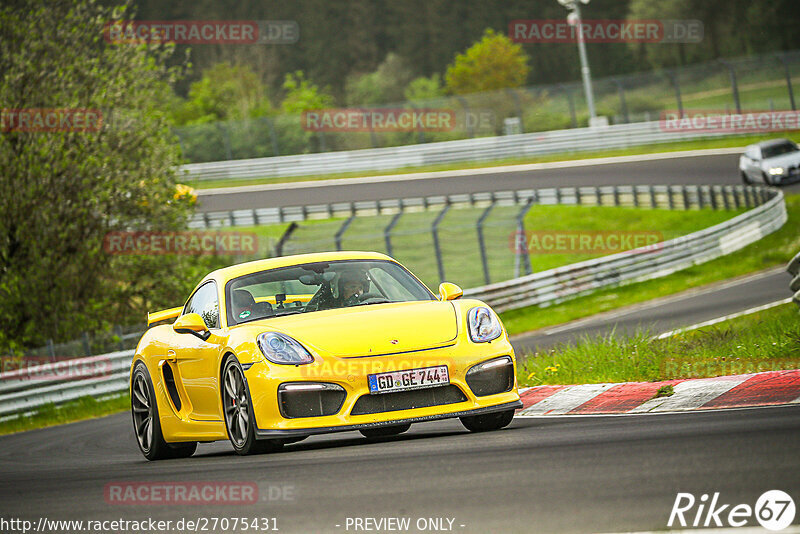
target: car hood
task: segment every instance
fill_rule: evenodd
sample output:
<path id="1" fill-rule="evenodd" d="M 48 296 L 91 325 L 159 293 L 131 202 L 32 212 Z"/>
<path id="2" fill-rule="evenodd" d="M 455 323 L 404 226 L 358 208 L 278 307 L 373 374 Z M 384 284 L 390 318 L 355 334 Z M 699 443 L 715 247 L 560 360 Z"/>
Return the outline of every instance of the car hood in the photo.
<path id="1" fill-rule="evenodd" d="M 773 167 L 777 167 L 781 166 L 784 167 L 797 165 L 800 161 L 800 151 L 794 152 L 773 157 L 762 161 L 762 166 L 765 170 Z"/>
<path id="2" fill-rule="evenodd" d="M 450 302 L 424 301 L 383 304 L 377 304 L 314 312 L 265 320 L 261 323 L 289 335 L 308 348 L 342 357 L 375 356 L 433 348 L 454 342 L 458 334 L 458 317 L 454 306 Z"/>

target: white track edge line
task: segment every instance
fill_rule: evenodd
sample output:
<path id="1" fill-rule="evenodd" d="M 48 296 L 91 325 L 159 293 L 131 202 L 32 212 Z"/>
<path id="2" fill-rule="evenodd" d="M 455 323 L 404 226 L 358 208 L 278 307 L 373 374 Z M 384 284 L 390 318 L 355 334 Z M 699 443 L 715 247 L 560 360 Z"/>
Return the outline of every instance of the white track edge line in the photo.
<path id="1" fill-rule="evenodd" d="M 699 323 L 665 332 L 651 338 L 651 340 L 662 339 L 678 334 L 717 324 L 725 321 L 755 313 L 793 302 L 792 296 L 787 298 L 737 312 L 709 320 Z"/>
<path id="2" fill-rule="evenodd" d="M 578 413 L 572 414 L 536 415 L 521 415 L 515 414 L 514 418 L 546 419 L 559 418 L 569 419 L 574 418 L 622 417 L 653 416 L 671 415 L 695 413 L 710 413 L 724 411 L 735 411 L 765 409 L 776 408 L 787 408 L 796 407 L 796 404 L 789 403 L 770 405 L 749 406 L 716 408 L 701 409 L 695 408 L 689 409 L 654 412 L 640 412 L 636 413 L 624 412 L 620 413 L 582 414 Z"/>
<path id="3" fill-rule="evenodd" d="M 776 266 L 765 270 L 722 281 L 714 282 L 706 285 L 688 289 L 675 294 L 659 297 L 646 301 L 632 304 L 620 310 L 604 312 L 572 321 L 568 323 L 548 329 L 544 329 L 541 333 L 546 336 L 580 327 L 597 320 L 610 320 L 680 301 L 727 289 L 772 276 L 780 272 L 785 272 L 785 266 Z M 517 338 L 529 336 L 529 332 L 512 335 L 512 342 Z"/>

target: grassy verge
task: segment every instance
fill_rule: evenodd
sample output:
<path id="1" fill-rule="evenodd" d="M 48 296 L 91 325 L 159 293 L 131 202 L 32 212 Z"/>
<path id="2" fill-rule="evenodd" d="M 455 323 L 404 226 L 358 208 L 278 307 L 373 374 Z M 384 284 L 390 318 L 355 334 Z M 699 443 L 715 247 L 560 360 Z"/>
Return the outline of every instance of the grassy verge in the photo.
<path id="1" fill-rule="evenodd" d="M 546 384 L 575 384 L 638 381 L 652 381 L 691 378 L 698 378 L 800 368 L 800 319 L 796 305 L 791 303 L 661 340 L 651 340 L 648 332 L 642 332 L 630 338 L 620 339 L 611 335 L 591 339 L 585 338 L 575 345 L 562 345 L 543 353 L 536 353 L 520 357 L 518 380 L 521 385 L 530 386 Z"/>
<path id="2" fill-rule="evenodd" d="M 568 152 L 538 156 L 518 158 L 509 158 L 487 161 L 458 163 L 409 167 L 387 171 L 364 171 L 318 175 L 283 177 L 264 177 L 236 180 L 213 180 L 207 181 L 185 180 L 186 183 L 198 189 L 202 189 L 276 183 L 283 183 L 357 177 L 391 175 L 409 173 L 446 171 L 483 168 L 506 165 L 541 163 L 570 160 L 579 160 L 596 158 L 703 149 L 737 147 L 765 140 L 763 135 L 729 136 L 719 138 L 652 144 L 620 149 L 585 152 Z M 770 133 L 770 138 L 784 137 L 790 133 Z"/>
<path id="3" fill-rule="evenodd" d="M 533 306 L 501 313 L 501 317 L 510 334 L 517 334 L 567 322 L 617 308 L 673 294 L 685 290 L 751 273 L 768 268 L 786 264 L 800 248 L 800 195 L 786 195 L 788 221 L 781 229 L 736 252 L 706 263 L 686 269 L 665 277 L 616 288 L 607 289 L 582 297 L 544 308 Z"/>
<path id="4" fill-rule="evenodd" d="M 87 396 L 57 406 L 53 404 L 46 405 L 34 414 L 0 422 L 0 435 L 19 432 L 52 426 L 99 417 L 125 411 L 130 409 L 130 397 L 126 394 L 100 400 Z"/>

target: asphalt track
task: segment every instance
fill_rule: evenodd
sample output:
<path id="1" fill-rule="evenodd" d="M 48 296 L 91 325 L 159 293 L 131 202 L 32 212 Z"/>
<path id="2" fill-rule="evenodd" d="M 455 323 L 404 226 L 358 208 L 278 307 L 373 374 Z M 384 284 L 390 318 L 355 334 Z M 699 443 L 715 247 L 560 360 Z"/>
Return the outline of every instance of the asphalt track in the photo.
<path id="1" fill-rule="evenodd" d="M 644 416 L 518 418 L 506 429 L 491 433 L 469 434 L 455 421 L 417 424 L 405 435 L 372 443 L 354 433 L 312 438 L 286 447 L 283 452 L 251 457 L 237 457 L 227 443 L 201 445 L 194 458 L 147 463 L 137 451 L 128 413 L 0 438 L 0 517 L 64 519 L 172 519 L 206 517 L 277 517 L 280 532 L 355 532 L 345 529 L 347 517 L 405 517 L 454 519 L 452 532 L 602 532 L 665 529 L 677 492 L 719 494 L 722 503 L 755 505 L 758 496 L 766 490 L 781 489 L 797 499 L 800 494 L 800 463 L 796 454 L 800 435 L 800 406 Z M 206 481 L 256 483 L 260 502 L 254 504 L 218 506 L 135 506 L 108 504 L 104 496 L 105 485 L 131 481 L 166 482 Z"/>
<path id="2" fill-rule="evenodd" d="M 129 413 L 0 438 L 0 518 L 123 519 L 131 520 L 212 517 L 277 517 L 280 532 L 346 532 L 347 518 L 409 517 L 415 533 L 417 518 L 450 518 L 453 532 L 602 532 L 665 529 L 677 492 L 719 494 L 720 502 L 752 505 L 765 490 L 780 489 L 800 500 L 800 462 L 796 453 L 800 433 L 800 406 L 635 416 L 518 418 L 505 430 L 483 434 L 468 434 L 457 421 L 417 424 L 405 435 L 371 443 L 356 433 L 314 437 L 286 447 L 282 453 L 238 458 L 227 443 L 203 444 L 191 459 L 147 463 L 136 448 Z M 735 156 L 714 156 L 524 173 L 520 176 L 504 175 L 383 184 L 345 188 L 299 189 L 246 195 L 260 206 L 311 203 L 329 201 L 552 186 L 648 183 L 736 183 Z M 572 339 L 580 333 L 651 325 L 656 333 L 788 296 L 788 275 L 778 272 L 722 285 L 709 292 L 693 293 L 616 315 L 599 317 L 552 333 L 516 339 L 515 343 L 531 344 Z M 169 482 L 205 481 L 257 483 L 260 502 L 234 506 L 122 506 L 108 503 L 103 495 L 106 484 L 132 481 Z M 203 209 L 243 208 L 235 196 L 202 197 Z"/>
<path id="3" fill-rule="evenodd" d="M 397 180 L 321 187 L 319 183 L 295 184 L 292 188 L 280 189 L 270 185 L 270 189 L 246 188 L 237 192 L 235 189 L 225 193 L 206 194 L 199 190 L 198 211 L 222 211 L 283 206 L 295 206 L 341 202 L 405 198 L 410 197 L 548 187 L 601 186 L 611 185 L 732 184 L 741 183 L 738 171 L 738 156 L 734 154 L 663 158 L 662 159 L 590 166 L 578 161 L 579 166 L 443 177 L 420 180 Z"/>
<path id="4" fill-rule="evenodd" d="M 515 350 L 529 352 L 563 343 L 570 343 L 583 336 L 603 335 L 613 331 L 620 335 L 629 335 L 641 330 L 656 335 L 674 329 L 697 324 L 730 314 L 739 312 L 784 299 L 793 295 L 789 288 L 790 276 L 782 266 L 766 271 L 711 285 L 620 309 L 555 327 L 517 336 L 511 339 Z M 536 313 L 546 314 L 548 309 L 544 308 Z"/>

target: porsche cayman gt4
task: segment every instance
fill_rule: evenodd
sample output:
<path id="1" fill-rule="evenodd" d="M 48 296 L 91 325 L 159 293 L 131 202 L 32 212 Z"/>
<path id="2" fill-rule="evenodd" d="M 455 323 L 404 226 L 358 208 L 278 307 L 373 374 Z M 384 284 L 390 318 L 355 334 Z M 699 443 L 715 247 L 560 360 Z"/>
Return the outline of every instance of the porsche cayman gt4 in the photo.
<path id="1" fill-rule="evenodd" d="M 515 354 L 498 316 L 483 302 L 462 297 L 462 291 L 455 284 L 441 284 L 438 297 L 394 259 L 379 253 L 337 252 L 274 258 L 237 265 L 211 272 L 196 288 L 184 306 L 147 315 L 150 327 L 138 344 L 132 364 L 130 386 L 133 425 L 140 450 L 148 460 L 190 456 L 199 443 L 229 439 L 237 454 L 263 453 L 314 434 L 357 430 L 370 439 L 404 433 L 412 423 L 458 417 L 470 431 L 496 430 L 509 424 L 521 404 L 517 389 Z"/>

